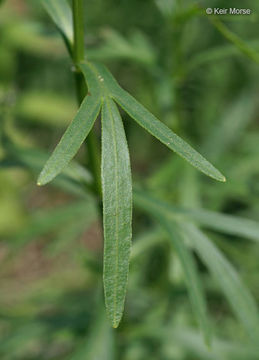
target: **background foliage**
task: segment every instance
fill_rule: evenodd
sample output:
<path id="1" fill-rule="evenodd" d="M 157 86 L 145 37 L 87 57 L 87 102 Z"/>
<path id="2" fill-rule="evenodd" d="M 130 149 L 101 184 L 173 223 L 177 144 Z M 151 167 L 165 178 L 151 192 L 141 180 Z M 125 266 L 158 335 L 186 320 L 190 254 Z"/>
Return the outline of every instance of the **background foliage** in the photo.
<path id="1" fill-rule="evenodd" d="M 218 183 L 202 175 L 155 140 L 122 113 L 130 151 L 135 192 L 134 199 L 133 244 L 128 293 L 123 321 L 117 330 L 110 328 L 104 313 L 102 286 L 102 235 L 95 202 L 85 191 L 84 183 L 91 180 L 91 175 L 78 164 L 87 164 L 87 153 L 83 147 L 75 160 L 50 186 L 40 188 L 36 186 L 37 175 L 66 127 L 74 116 L 77 109 L 71 64 L 55 27 L 38 1 L 2 1 L 0 12 L 0 98 L 1 116 L 0 223 L 1 290 L 0 299 L 0 354 L 2 360 L 17 359 L 121 359 L 125 360 L 160 359 L 258 359 L 257 336 L 258 322 L 256 304 L 259 298 L 258 277 L 259 206 L 258 115 L 258 60 L 259 42 L 255 35 L 258 28 L 259 4 L 248 0 L 245 5 L 253 10 L 251 16 L 217 17 L 216 21 L 205 15 L 206 1 L 162 0 L 129 1 L 103 0 L 88 1 L 85 11 L 87 55 L 89 59 L 104 62 L 122 85 L 170 128 L 189 142 L 220 169 L 227 179 L 227 183 Z M 189 301 L 188 268 L 181 266 L 179 244 L 176 239 L 184 240 L 205 291 L 213 338 L 211 348 L 205 344 L 196 321 L 195 304 Z M 232 4 L 222 1 L 210 1 L 210 6 L 245 6 L 241 0 Z M 167 233 L 160 228 L 159 221 L 166 224 Z M 98 121 L 95 133 L 100 134 Z"/>

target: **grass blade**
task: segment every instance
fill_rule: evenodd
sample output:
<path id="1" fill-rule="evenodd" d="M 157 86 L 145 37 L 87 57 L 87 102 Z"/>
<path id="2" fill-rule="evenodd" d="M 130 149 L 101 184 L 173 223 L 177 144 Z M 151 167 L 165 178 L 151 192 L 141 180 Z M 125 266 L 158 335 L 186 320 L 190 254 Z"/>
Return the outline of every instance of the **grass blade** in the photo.
<path id="1" fill-rule="evenodd" d="M 197 321 L 203 333 L 204 339 L 208 346 L 211 342 L 211 331 L 208 318 L 206 303 L 206 301 L 196 265 L 195 261 L 191 252 L 187 247 L 184 242 L 184 238 L 178 224 L 169 220 L 163 216 L 159 216 L 158 218 L 161 224 L 167 232 L 181 262 L 183 270 L 185 275 L 185 279 L 194 313 L 197 319 Z"/>
<path id="2" fill-rule="evenodd" d="M 110 92 L 110 94 L 121 107 L 141 126 L 168 147 L 182 157 L 199 170 L 205 174 L 219 181 L 226 181 L 225 177 L 210 163 L 200 154 L 196 151 L 187 143 L 178 136 L 170 129 L 153 115 L 143 106 L 128 93 L 120 87 L 116 81 L 106 68 L 101 65 L 97 64 L 95 66 L 98 72 L 103 79 Z"/>
<path id="3" fill-rule="evenodd" d="M 87 68 L 87 79 L 90 92 L 88 94 L 83 101 L 74 119 L 69 126 L 49 159 L 42 170 L 38 179 L 38 185 L 43 185 L 49 182 L 60 173 L 75 155 L 92 128 L 101 108 L 100 86 L 93 73 L 91 73 Z"/>
<path id="4" fill-rule="evenodd" d="M 252 340 L 258 343 L 259 333 L 259 320 L 257 307 L 254 298 L 246 287 L 241 281 L 235 270 L 218 248 L 215 247 L 208 237 L 192 224 L 184 223 L 181 227 L 184 234 L 190 239 L 189 242 L 194 245 L 194 249 L 195 249 L 222 289 L 233 310 L 243 325 Z"/>
<path id="5" fill-rule="evenodd" d="M 108 315 L 113 327 L 117 327 L 122 316 L 124 305 L 128 275 L 131 242 L 132 200 L 132 189 L 130 163 L 127 143 L 120 114 L 112 99 L 106 98 L 104 102 L 102 114 L 102 179 L 103 201 L 104 247 L 104 286 L 106 306 Z"/>
<path id="6" fill-rule="evenodd" d="M 43 5 L 50 16 L 65 39 L 71 45 L 73 42 L 73 32 L 72 13 L 69 5 L 67 1 L 68 0 L 41 0 L 42 5 Z"/>

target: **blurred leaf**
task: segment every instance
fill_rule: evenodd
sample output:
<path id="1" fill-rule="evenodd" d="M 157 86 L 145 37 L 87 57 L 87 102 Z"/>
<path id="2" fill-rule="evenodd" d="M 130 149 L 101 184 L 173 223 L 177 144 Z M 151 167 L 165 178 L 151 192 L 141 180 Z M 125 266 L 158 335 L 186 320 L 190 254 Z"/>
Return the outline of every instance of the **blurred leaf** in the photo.
<path id="1" fill-rule="evenodd" d="M 11 23 L 6 26 L 5 31 L 5 41 L 14 48 L 28 54 L 32 55 L 50 57 L 50 52 L 52 57 L 64 57 L 64 50 L 62 42 L 60 39 L 53 37 L 48 37 L 44 36 L 44 29 L 40 23 L 30 22 L 31 21 L 25 22 L 16 21 Z"/>
<path id="2" fill-rule="evenodd" d="M 55 237 L 46 247 L 45 251 L 47 255 L 51 256 L 55 256 L 63 251 L 67 251 L 72 242 L 79 238 L 82 233 L 87 230 L 93 221 L 97 216 L 96 212 L 92 213 L 92 210 L 84 213 L 83 221 L 80 219 L 75 219 L 74 223 L 70 224 L 69 223 L 69 227 L 61 228 L 59 232 Z"/>
<path id="3" fill-rule="evenodd" d="M 183 235 L 190 245 L 194 248 L 213 275 L 224 293 L 237 316 L 252 339 L 256 341 L 259 334 L 259 320 L 257 308 L 255 301 L 248 289 L 243 284 L 232 266 L 220 251 L 213 244 L 196 226 L 189 223 L 186 220 L 175 217 L 178 221 Z M 174 213 L 170 210 L 170 206 L 161 202 L 160 203 L 150 199 L 148 195 L 141 195 L 141 193 L 134 192 L 134 199 L 141 208 L 154 214 L 160 212 L 163 217 L 169 221 L 173 218 Z"/>
<path id="4" fill-rule="evenodd" d="M 247 43 L 241 39 L 234 33 L 225 26 L 220 20 L 215 17 L 211 17 L 210 19 L 213 24 L 217 29 L 227 40 L 231 42 L 244 54 L 252 60 L 259 64 L 259 53 L 255 50 L 247 45 Z"/>
<path id="5" fill-rule="evenodd" d="M 84 344 L 79 345 L 78 349 L 72 355 L 68 360 L 87 360 L 85 359 L 94 360 L 115 360 L 115 353 L 113 332 L 106 319 L 105 315 L 101 309 L 99 309 L 99 313 L 96 318 L 90 333 L 84 341 Z"/>
<path id="6" fill-rule="evenodd" d="M 89 219 L 93 219 L 97 216 L 95 207 L 93 203 L 89 202 L 83 202 L 79 201 L 68 205 L 64 205 L 58 208 L 52 209 L 43 210 L 38 212 L 32 216 L 28 223 L 13 237 L 9 241 L 11 246 L 16 246 L 20 247 L 32 240 L 34 240 L 38 237 L 47 234 L 52 231 L 60 228 L 63 226 L 67 226 L 71 222 L 72 225 L 76 220 L 77 226 L 80 225 L 78 220 L 86 218 L 85 222 L 86 228 L 89 221 Z"/>
<path id="7" fill-rule="evenodd" d="M 50 16 L 58 28 L 62 35 L 68 43 L 70 47 L 72 46 L 73 42 L 73 31 L 72 12 L 68 3 L 67 0 L 41 0 L 42 5 L 43 5 Z"/>
<path id="8" fill-rule="evenodd" d="M 240 55 L 240 52 L 238 48 L 234 45 L 222 45 L 224 46 L 219 46 L 211 48 L 198 53 L 197 55 L 193 55 L 190 59 L 187 64 L 187 71 L 189 72 L 194 71 L 195 68 L 202 65 L 219 60 L 225 59 L 227 57 L 233 56 Z M 250 49 L 251 48 L 255 48 L 258 52 L 259 54 L 259 41 L 257 40 L 251 40 L 246 42 Z"/>
<path id="9" fill-rule="evenodd" d="M 183 173 L 181 177 L 181 181 L 179 185 L 179 193 L 180 203 L 183 207 L 192 208 L 199 208 L 201 202 L 200 185 L 198 177 L 199 174 L 191 167 L 187 166 L 187 164 L 184 164 L 183 169 Z"/>
<path id="10" fill-rule="evenodd" d="M 19 229 L 24 223 L 26 217 L 24 213 L 23 204 L 18 201 L 20 193 L 19 190 L 19 182 L 16 181 L 20 179 L 19 178 L 17 172 L 9 173 L 1 171 L 0 174 L 0 215 L 0 239 L 3 235 L 6 237 Z M 0 171 L 1 169 L 1 161 L 0 163 Z M 12 221 L 9 220 L 12 219 Z M 1 255 L 1 249 L 0 252 Z"/>
<path id="11" fill-rule="evenodd" d="M 206 300 L 204 296 L 203 290 L 199 275 L 197 269 L 195 261 L 190 250 L 186 247 L 183 236 L 182 236 L 176 223 L 173 222 L 162 215 L 158 214 L 158 219 L 161 224 L 167 232 L 178 255 L 180 260 L 185 277 L 186 284 L 189 292 L 190 299 L 196 319 L 199 324 L 204 336 L 205 341 L 208 346 L 211 342 L 211 332 L 206 306 Z"/>
<path id="12" fill-rule="evenodd" d="M 157 218 L 161 225 L 166 231 L 171 240 L 173 245 L 180 260 L 185 277 L 185 279 L 193 309 L 197 320 L 202 330 L 206 343 L 210 345 L 211 337 L 211 330 L 209 324 L 207 311 L 206 306 L 206 302 L 203 291 L 198 272 L 196 266 L 195 261 L 190 250 L 186 246 L 184 240 L 185 240 L 178 225 L 160 211 L 159 207 L 154 204 L 154 206 L 143 206 L 143 209 L 152 215 Z M 145 203 L 143 201 L 142 205 Z"/>
<path id="13" fill-rule="evenodd" d="M 44 126 L 48 126 L 50 125 L 56 127 L 67 125 L 76 112 L 76 104 L 69 98 L 67 98 L 63 95 L 58 95 L 54 93 L 45 93 L 42 91 L 39 93 L 34 91 L 32 92 L 23 92 L 18 102 L 17 107 L 17 113 L 24 118 L 25 122 L 34 123 L 40 124 Z"/>
<path id="14" fill-rule="evenodd" d="M 223 233 L 244 237 L 257 242 L 259 241 L 259 223 L 249 219 L 216 212 L 198 208 L 192 209 L 185 208 L 176 206 L 166 203 L 154 198 L 142 191 L 134 189 L 134 200 L 137 205 L 147 208 L 158 209 L 168 217 L 185 222 L 186 221 L 192 220 L 209 229 L 219 231 Z"/>
<path id="15" fill-rule="evenodd" d="M 2 357 L 4 352 L 7 356 L 11 355 L 7 359 L 20 359 L 24 358 L 24 355 L 28 354 L 28 350 L 31 346 L 31 344 L 36 344 L 39 338 L 44 336 L 46 332 L 46 327 L 42 323 L 32 322 L 25 324 L 14 331 L 9 336 L 5 336 L 1 339 L 0 344 L 0 352 Z"/>
<path id="16" fill-rule="evenodd" d="M 26 168 L 36 174 L 39 172 L 48 158 L 48 154 L 40 150 L 33 148 L 23 148 L 9 143 L 6 149 L 7 155 L 4 160 L 0 161 L 0 168 L 6 168 L 19 167 Z M 86 187 L 91 186 L 92 180 L 91 174 L 84 168 L 76 162 L 72 161 L 62 172 L 60 175 L 55 178 L 52 184 L 66 191 L 82 198 L 88 199 L 89 195 L 86 191 Z"/>
<path id="17" fill-rule="evenodd" d="M 88 58 L 91 60 L 103 61 L 111 59 L 127 59 L 132 61 L 136 61 L 145 65 L 153 65 L 156 59 L 155 52 L 148 40 L 143 33 L 139 32 L 133 32 L 129 38 L 129 39 L 124 38 L 120 33 L 112 29 L 108 29 L 103 32 L 104 43 L 100 45 L 96 48 L 89 48 L 87 51 Z"/>
<path id="18" fill-rule="evenodd" d="M 166 344 L 167 348 L 177 345 L 184 349 L 187 354 L 191 354 L 198 357 L 196 359 L 213 360 L 225 359 L 230 360 L 256 360 L 258 356 L 258 348 L 250 345 L 240 343 L 236 343 L 229 341 L 225 339 L 213 339 L 213 345 L 209 348 L 205 346 L 200 335 L 194 329 L 188 328 L 183 328 L 174 324 L 166 329 L 165 335 L 167 342 Z"/>
<path id="19" fill-rule="evenodd" d="M 108 315 L 113 327 L 117 327 L 121 318 L 124 306 L 129 267 L 129 262 L 132 232 L 131 234 L 132 210 L 132 189 L 130 163 L 127 143 L 121 118 L 117 108 L 113 101 L 107 97 L 104 101 L 102 116 L 102 181 L 103 203 L 104 245 L 104 282 L 105 298 Z"/>
<path id="20" fill-rule="evenodd" d="M 259 329 L 259 318 L 256 303 L 250 292 L 241 281 L 236 271 L 220 251 L 214 245 L 206 235 L 201 232 L 197 227 L 191 224 L 185 223 L 180 225 L 183 233 L 187 238 L 208 268 L 221 288 L 224 294 L 227 298 L 233 310 L 243 325 L 250 337 L 256 344 L 258 343 Z"/>
<path id="21" fill-rule="evenodd" d="M 155 2 L 160 11 L 166 16 L 171 15 L 175 10 L 176 5 L 177 7 L 176 1 L 172 0 L 155 0 Z"/>
<path id="22" fill-rule="evenodd" d="M 222 120 L 212 127 L 211 132 L 205 140 L 204 147 L 204 152 L 210 156 L 215 162 L 222 155 L 223 155 L 232 144 L 239 141 L 240 138 L 243 134 L 246 127 L 252 120 L 256 109 L 257 101 L 256 97 L 254 91 L 248 91 L 240 95 L 229 107 L 223 114 Z"/>
<path id="23" fill-rule="evenodd" d="M 252 220 L 226 214 L 223 214 L 211 211 L 200 209 L 195 209 L 191 210 L 185 209 L 179 210 L 179 213 L 187 217 L 196 221 L 207 228 L 222 232 L 227 234 L 234 235 L 247 238 L 254 241 L 259 242 L 259 223 Z M 175 212 L 178 212 L 177 208 Z"/>
<path id="24" fill-rule="evenodd" d="M 164 236 L 162 231 L 160 229 L 154 228 L 150 231 L 147 231 L 140 235 L 135 239 L 134 239 L 132 248 L 131 253 L 131 261 L 133 261 L 141 256 L 146 253 L 148 249 L 155 245 L 159 243 Z"/>

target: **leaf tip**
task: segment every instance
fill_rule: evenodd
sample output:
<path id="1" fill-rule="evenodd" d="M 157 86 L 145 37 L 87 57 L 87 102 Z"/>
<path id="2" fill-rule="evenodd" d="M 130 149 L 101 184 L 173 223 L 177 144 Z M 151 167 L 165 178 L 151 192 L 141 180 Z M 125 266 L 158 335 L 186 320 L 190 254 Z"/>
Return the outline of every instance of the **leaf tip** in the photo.
<path id="1" fill-rule="evenodd" d="M 42 172 L 41 172 L 37 180 L 37 186 L 42 186 L 46 184 L 48 182 L 50 181 L 46 181 L 46 180 L 42 174 Z"/>
<path id="2" fill-rule="evenodd" d="M 119 326 L 121 319 L 121 317 L 117 318 L 115 318 L 111 319 L 111 324 L 114 329 L 117 329 Z"/>
<path id="3" fill-rule="evenodd" d="M 217 174 L 214 174 L 214 176 L 210 176 L 213 178 L 218 181 L 225 183 L 227 180 L 225 176 L 220 172 L 217 170 Z"/>
<path id="4" fill-rule="evenodd" d="M 219 180 L 220 181 L 225 183 L 227 180 L 225 176 L 223 175 L 222 174 Z"/>

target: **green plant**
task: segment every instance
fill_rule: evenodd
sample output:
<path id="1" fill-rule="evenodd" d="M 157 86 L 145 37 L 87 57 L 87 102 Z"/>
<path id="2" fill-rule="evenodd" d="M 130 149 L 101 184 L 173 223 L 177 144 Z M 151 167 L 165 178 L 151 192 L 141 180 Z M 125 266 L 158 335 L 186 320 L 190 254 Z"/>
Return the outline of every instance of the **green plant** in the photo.
<path id="1" fill-rule="evenodd" d="M 101 65 L 86 61 L 84 55 L 83 0 L 73 0 L 73 25 L 74 40 L 71 44 L 71 15 L 67 4 L 63 1 L 55 3 L 57 7 L 53 10 L 51 2 L 46 3 L 47 8 L 60 29 L 73 56 L 78 86 L 79 102 L 82 98 L 82 89 L 87 87 L 82 82 L 83 73 L 88 90 L 77 114 L 44 167 L 38 179 L 38 185 L 44 185 L 57 176 L 75 155 L 83 142 L 91 131 L 100 111 L 102 111 L 102 156 L 101 165 L 102 189 L 100 189 L 100 178 L 98 164 L 99 153 L 97 148 L 90 148 L 93 140 L 89 140 L 88 148 L 92 155 L 91 171 L 94 175 L 94 186 L 97 196 L 101 197 L 103 204 L 104 252 L 104 285 L 107 313 L 113 327 L 118 327 L 123 311 L 127 283 L 132 232 L 131 228 L 132 216 L 132 183 L 129 156 L 127 143 L 120 114 L 114 100 L 140 125 L 167 146 L 208 176 L 220 181 L 225 181 L 224 176 L 199 154 L 161 122 L 118 85 L 116 81 L 108 71 Z M 184 265 L 192 264 L 187 251 L 183 256 Z M 63 18 L 61 14 L 66 15 L 66 22 L 62 24 Z M 202 308 L 204 304 L 198 304 L 198 308 Z M 192 286 L 192 280 L 188 283 Z M 93 133 L 89 136 L 94 137 Z M 196 299 L 194 295 L 194 303 Z"/>
<path id="2" fill-rule="evenodd" d="M 0 356 L 4 360 L 76 359 L 170 360 L 217 359 L 258 359 L 258 286 L 258 142 L 256 66 L 258 43 L 251 35 L 255 27 L 254 18 L 216 18 L 205 15 L 204 2 L 187 0 L 122 1 L 117 11 L 117 0 L 95 0 L 82 10 L 82 1 L 46 0 L 41 2 L 9 0 L 0 12 L 0 27 L 4 41 L 0 40 L 0 96 L 1 118 L 0 178 L 1 192 L 0 243 L 2 291 L 0 298 L 0 330 L 3 336 L 0 342 Z M 228 177 L 226 183 L 212 181 L 181 160 L 182 156 L 205 174 L 223 181 L 223 176 L 175 133 L 190 141 Z M 43 148 L 52 147 L 77 108 L 72 83 L 74 75 L 79 110 L 51 156 Z M 119 327 L 115 331 L 106 320 L 102 293 L 104 281 L 106 309 L 111 325 L 117 328 L 123 311 L 126 290 L 125 314 Z M 29 4 L 25 13 L 17 17 L 11 3 Z M 70 59 L 62 42 L 41 4 L 46 8 L 62 34 Z M 104 271 L 102 261 L 102 238 L 100 220 L 102 220 L 105 240 Z M 103 63 L 110 68 L 119 82 L 140 100 L 141 104 L 120 86 Z M 83 33 L 83 13 L 87 18 L 87 37 Z M 134 204 L 133 241 L 131 246 L 132 203 Z M 41 171 L 38 181 L 41 185 L 51 182 L 48 187 L 37 187 L 35 179 Z M 157 138 L 174 152 L 170 152 L 149 134 Z M 163 122 L 154 117 L 146 108 L 151 109 Z M 86 144 L 72 160 L 84 140 Z M 205 341 L 197 333 L 197 322 Z M 27 272 L 34 280 L 26 282 Z M 128 144 L 131 156 L 130 166 Z M 253 342 L 249 343 L 246 334 Z"/>

